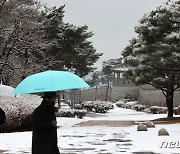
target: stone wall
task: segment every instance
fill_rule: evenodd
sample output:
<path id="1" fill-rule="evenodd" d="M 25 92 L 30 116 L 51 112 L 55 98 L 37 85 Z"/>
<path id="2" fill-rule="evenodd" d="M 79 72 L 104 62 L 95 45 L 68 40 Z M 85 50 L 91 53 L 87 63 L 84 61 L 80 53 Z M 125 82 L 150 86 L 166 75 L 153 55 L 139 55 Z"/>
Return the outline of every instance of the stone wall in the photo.
<path id="1" fill-rule="evenodd" d="M 139 93 L 139 89 L 140 91 L 139 87 L 135 86 L 131 86 L 133 87 L 113 87 L 112 90 L 111 96 L 112 100 L 120 99 L 124 99 L 125 97 L 129 97 L 129 98 L 137 100 Z"/>
<path id="2" fill-rule="evenodd" d="M 161 90 L 149 89 L 141 89 L 139 95 L 138 101 L 139 103 L 144 105 L 148 107 L 153 105 L 162 106 L 166 106 L 166 102 L 165 97 L 162 92 Z M 176 91 L 174 95 L 174 107 L 179 106 L 180 104 L 180 91 Z"/>
<path id="3" fill-rule="evenodd" d="M 97 88 L 96 90 L 96 88 L 81 90 L 81 99 L 82 101 L 86 101 L 101 100 L 105 100 L 106 92 L 106 88 L 104 87 L 100 87 L 102 88 Z M 111 91 L 110 89 L 108 94 L 109 96 L 111 95 Z"/>
<path id="4" fill-rule="evenodd" d="M 112 101 L 115 100 L 120 99 L 124 99 L 125 97 L 125 96 L 129 95 L 135 97 L 133 98 L 138 98 L 139 92 L 139 87 L 135 86 L 131 86 L 133 87 L 113 87 L 109 89 L 108 94 L 108 100 Z M 106 87 L 100 87 L 102 88 L 97 88 L 97 91 L 95 88 L 83 90 L 81 92 L 81 99 L 82 101 L 89 100 L 105 100 L 106 92 Z"/>
<path id="5" fill-rule="evenodd" d="M 136 101 L 137 99 L 139 104 L 142 104 L 148 107 L 155 105 L 160 106 L 166 106 L 165 96 L 163 94 L 161 90 L 158 90 L 150 86 L 146 86 L 142 86 L 141 87 L 135 86 L 129 86 L 113 87 L 110 89 L 109 90 L 108 96 L 108 100 L 113 101 L 119 99 L 123 99 L 127 96 L 133 96 L 133 97 Z M 80 100 L 84 101 L 89 100 L 91 101 L 96 100 L 105 100 L 106 91 L 106 87 L 101 87 L 96 90 L 95 88 L 83 90 L 81 92 Z M 174 107 L 179 106 L 180 104 L 180 90 L 178 91 L 176 91 L 174 95 Z"/>

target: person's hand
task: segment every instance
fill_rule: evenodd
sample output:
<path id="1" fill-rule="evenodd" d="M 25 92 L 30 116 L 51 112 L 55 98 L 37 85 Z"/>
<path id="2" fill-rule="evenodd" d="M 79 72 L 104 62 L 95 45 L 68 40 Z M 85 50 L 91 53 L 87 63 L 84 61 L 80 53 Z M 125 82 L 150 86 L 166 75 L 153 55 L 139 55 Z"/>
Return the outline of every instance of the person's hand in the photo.
<path id="1" fill-rule="evenodd" d="M 53 128 L 54 127 L 58 128 L 57 127 L 57 122 L 56 121 L 52 121 Z"/>

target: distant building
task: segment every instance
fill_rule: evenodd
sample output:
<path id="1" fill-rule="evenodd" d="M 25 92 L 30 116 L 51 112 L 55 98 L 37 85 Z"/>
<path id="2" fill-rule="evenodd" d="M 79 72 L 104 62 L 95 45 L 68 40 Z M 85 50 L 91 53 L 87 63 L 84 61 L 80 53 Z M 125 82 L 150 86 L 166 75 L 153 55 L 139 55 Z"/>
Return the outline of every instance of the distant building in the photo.
<path id="1" fill-rule="evenodd" d="M 112 85 L 116 87 L 121 86 L 119 87 L 124 86 L 135 86 L 135 85 L 131 80 L 124 78 L 123 73 L 131 68 L 122 63 L 119 64 L 115 64 L 117 65 L 113 66 L 113 72 L 114 76 L 112 82 L 113 84 Z M 118 60 L 119 62 L 119 59 Z"/>
<path id="2" fill-rule="evenodd" d="M 132 80 L 124 78 L 123 73 L 129 69 L 129 67 L 127 67 L 127 66 L 123 64 L 120 64 L 113 67 L 113 71 L 114 77 L 112 80 L 112 89 L 111 96 L 113 100 L 120 99 L 128 98 L 132 100 L 137 100 L 138 98 L 139 93 L 140 89 L 140 87 L 135 85 L 132 81 Z"/>

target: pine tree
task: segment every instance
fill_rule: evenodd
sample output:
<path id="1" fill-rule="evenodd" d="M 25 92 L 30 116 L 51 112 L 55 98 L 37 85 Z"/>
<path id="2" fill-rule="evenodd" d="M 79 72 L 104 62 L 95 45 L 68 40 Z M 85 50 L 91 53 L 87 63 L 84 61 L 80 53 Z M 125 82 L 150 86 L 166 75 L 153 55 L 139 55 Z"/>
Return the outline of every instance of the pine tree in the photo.
<path id="1" fill-rule="evenodd" d="M 74 25 L 68 23 L 64 23 L 63 20 L 64 14 L 63 16 L 64 11 L 63 10 L 65 6 L 62 6 L 58 8 L 54 8 L 49 12 L 48 12 L 45 19 L 44 20 L 44 27 L 46 34 L 46 36 L 49 42 L 49 46 L 50 47 L 46 48 L 48 54 L 52 56 L 55 62 L 49 67 L 52 69 L 62 69 L 66 70 L 73 69 L 75 73 L 81 76 L 87 75 L 90 71 L 94 70 L 93 69 L 92 65 L 99 59 L 102 54 L 96 52 L 95 48 L 92 44 L 88 39 L 92 37 L 94 33 L 90 32 L 87 32 L 88 28 L 88 26 L 84 26 L 78 27 Z"/>
<path id="2" fill-rule="evenodd" d="M 130 43 L 123 52 L 124 59 L 126 64 L 130 65 L 132 68 L 126 74 L 126 76 L 132 79 L 135 83 L 140 84 L 149 84 L 156 88 L 161 90 L 166 98 L 166 102 L 168 110 L 168 117 L 173 117 L 173 101 L 174 93 L 180 86 L 180 68 L 179 70 L 180 62 L 180 17 L 180 12 L 179 14 L 180 6 L 180 1 L 176 0 L 168 0 L 165 4 L 159 7 L 152 11 L 148 14 L 144 15 L 142 19 L 140 20 L 139 25 L 135 27 L 135 31 L 138 35 L 138 37 L 132 39 Z"/>

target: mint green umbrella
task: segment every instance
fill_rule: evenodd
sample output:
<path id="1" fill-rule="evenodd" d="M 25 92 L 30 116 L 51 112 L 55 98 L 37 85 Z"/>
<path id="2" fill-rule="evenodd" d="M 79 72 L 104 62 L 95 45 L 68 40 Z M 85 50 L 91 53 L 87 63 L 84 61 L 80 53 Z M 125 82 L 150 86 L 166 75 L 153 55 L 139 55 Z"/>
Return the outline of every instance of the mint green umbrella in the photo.
<path id="1" fill-rule="evenodd" d="M 43 72 L 35 74 L 34 74 L 26 78 L 21 82 L 19 83 L 13 92 L 13 94 L 34 93 L 50 91 L 56 91 L 72 89 L 89 88 L 90 86 L 82 79 L 78 76 L 72 73 L 65 71 L 55 71 L 52 70 Z"/>

